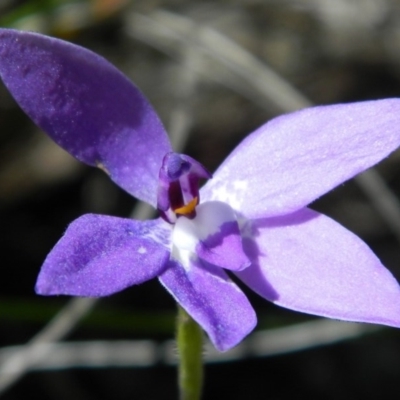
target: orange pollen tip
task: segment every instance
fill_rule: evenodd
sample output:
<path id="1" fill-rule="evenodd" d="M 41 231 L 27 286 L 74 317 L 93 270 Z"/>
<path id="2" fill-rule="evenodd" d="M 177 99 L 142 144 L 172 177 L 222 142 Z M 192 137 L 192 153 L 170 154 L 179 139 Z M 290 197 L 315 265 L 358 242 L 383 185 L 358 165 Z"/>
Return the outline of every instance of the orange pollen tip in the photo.
<path id="1" fill-rule="evenodd" d="M 174 210 L 175 213 L 181 215 L 187 215 L 193 212 L 198 203 L 198 197 L 194 197 L 187 205 L 180 207 Z"/>

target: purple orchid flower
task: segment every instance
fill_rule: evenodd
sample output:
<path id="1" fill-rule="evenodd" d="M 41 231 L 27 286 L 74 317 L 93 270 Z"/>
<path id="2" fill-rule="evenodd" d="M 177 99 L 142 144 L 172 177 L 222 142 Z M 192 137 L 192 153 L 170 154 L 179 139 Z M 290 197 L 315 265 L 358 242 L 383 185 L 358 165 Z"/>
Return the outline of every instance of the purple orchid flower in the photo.
<path id="1" fill-rule="evenodd" d="M 0 74 L 5 84 L 25 112 L 61 146 L 82 162 L 103 168 L 117 184 L 134 196 L 157 208 L 161 217 L 154 220 L 142 221 L 90 214 L 82 216 L 72 223 L 46 259 L 38 277 L 36 291 L 43 295 L 106 296 L 156 277 L 181 306 L 199 323 L 219 350 L 227 350 L 242 340 L 256 325 L 256 316 L 247 298 L 224 270 L 228 270 L 264 298 L 286 308 L 337 319 L 400 326 L 400 293 L 398 283 L 367 246 L 356 236 L 329 218 L 305 207 L 311 202 L 333 188 L 383 159 L 400 145 L 400 99 L 391 99 L 311 108 L 276 118 L 249 135 L 230 155 L 201 190 L 198 180 L 211 177 L 203 166 L 188 156 L 174 153 L 161 123 L 149 103 L 132 83 L 105 59 L 85 49 L 62 41 L 37 34 L 0 29 Z"/>

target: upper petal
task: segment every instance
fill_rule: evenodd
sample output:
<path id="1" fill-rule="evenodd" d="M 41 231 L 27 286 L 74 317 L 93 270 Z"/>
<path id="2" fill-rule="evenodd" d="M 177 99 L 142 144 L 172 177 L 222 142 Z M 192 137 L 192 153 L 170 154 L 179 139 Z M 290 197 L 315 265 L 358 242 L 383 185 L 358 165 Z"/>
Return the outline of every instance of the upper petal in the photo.
<path id="1" fill-rule="evenodd" d="M 310 108 L 276 118 L 261 127 L 243 141 L 224 162 L 204 188 L 202 194 L 203 200 L 218 200 L 226 202 L 249 218 L 283 215 L 298 210 L 341 183 L 377 163 L 397 148 L 400 144 L 400 99 L 381 100 Z"/>
<path id="2" fill-rule="evenodd" d="M 267 299 L 287 308 L 312 314 L 343 320 L 376 323 L 400 327 L 400 287 L 390 272 L 386 269 L 363 241 L 331 219 L 308 209 L 303 209 L 291 215 L 254 221 L 244 244 L 245 249 L 253 262 L 251 266 L 237 274 L 248 286 Z"/>
<path id="3" fill-rule="evenodd" d="M 167 270 L 159 277 L 160 281 L 176 300 L 208 334 L 210 339 L 218 350 L 223 351 L 230 349 L 241 341 L 248 333 L 252 331 L 257 322 L 255 313 L 246 297 L 221 269 L 208 265 L 198 265 L 192 264 L 187 271 L 178 263 L 172 261 Z"/>
<path id="4" fill-rule="evenodd" d="M 141 221 L 99 215 L 87 214 L 74 221 L 68 228 L 66 232 L 47 257 L 40 272 L 36 286 L 37 293 L 45 295 L 63 294 L 92 297 L 105 296 L 122 290 L 132 285 L 141 283 L 155 277 L 163 271 L 170 256 L 167 245 L 162 243 L 162 238 L 169 234 L 169 228 L 163 220 Z"/>
<path id="5" fill-rule="evenodd" d="M 157 193 L 158 175 L 163 156 L 172 149 L 164 129 L 152 107 L 137 88 L 118 70 L 105 59 L 86 49 L 63 41 L 38 34 L 0 28 L 0 76 L 16 100 L 28 115 L 61 146 L 77 158 L 85 163 L 105 169 L 114 181 L 134 196 L 155 206 Z"/>

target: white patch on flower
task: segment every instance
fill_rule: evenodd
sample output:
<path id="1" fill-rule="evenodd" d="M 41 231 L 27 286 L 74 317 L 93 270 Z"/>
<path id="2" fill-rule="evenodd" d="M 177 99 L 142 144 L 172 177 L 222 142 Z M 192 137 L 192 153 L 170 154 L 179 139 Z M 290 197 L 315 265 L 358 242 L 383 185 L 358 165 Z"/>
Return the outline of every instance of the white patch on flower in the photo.
<path id="1" fill-rule="evenodd" d="M 248 183 L 246 180 L 236 180 L 231 182 L 225 181 L 224 183 L 213 188 L 211 196 L 211 199 L 227 203 L 235 210 L 240 210 L 241 206 L 245 200 Z"/>
<path id="2" fill-rule="evenodd" d="M 147 249 L 144 247 L 142 246 L 141 245 L 137 251 L 139 254 L 145 254 L 147 253 Z"/>
<path id="3" fill-rule="evenodd" d="M 242 191 L 246 190 L 248 186 L 248 182 L 245 180 L 238 180 L 233 182 L 234 190 L 237 191 Z"/>
<path id="4" fill-rule="evenodd" d="M 222 225 L 228 222 L 236 221 L 235 211 L 227 204 L 217 201 L 210 201 L 200 204 L 196 209 L 196 217 L 193 219 L 189 219 L 183 216 L 178 219 L 174 227 L 172 234 L 172 258 L 180 262 L 185 268 L 189 268 L 191 260 L 197 258 L 196 247 L 200 241 L 204 240 L 211 235 L 218 233 Z"/>

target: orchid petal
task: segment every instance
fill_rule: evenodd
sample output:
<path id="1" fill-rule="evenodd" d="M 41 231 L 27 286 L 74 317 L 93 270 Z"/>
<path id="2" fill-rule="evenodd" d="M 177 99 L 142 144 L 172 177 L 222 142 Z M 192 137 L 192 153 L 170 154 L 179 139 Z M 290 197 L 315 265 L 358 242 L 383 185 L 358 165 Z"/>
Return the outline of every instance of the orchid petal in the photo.
<path id="1" fill-rule="evenodd" d="M 283 307 L 307 313 L 343 320 L 374 323 L 400 327 L 400 287 L 390 272 L 386 269 L 363 241 L 331 219 L 308 209 L 304 209 L 288 216 L 262 219 L 253 221 L 251 228 L 247 230 L 244 247 L 253 263 L 251 267 L 237 274 L 248 286 L 265 298 Z"/>
<path id="2" fill-rule="evenodd" d="M 68 228 L 64 236 L 56 245 L 47 257 L 38 277 L 36 288 L 37 293 L 44 295 L 65 294 L 79 296 L 97 297 L 106 296 L 155 277 L 163 271 L 169 259 L 168 246 L 159 240 L 165 235 L 166 223 L 160 220 L 138 221 L 107 216 L 87 214 L 74 221 Z"/>
<path id="3" fill-rule="evenodd" d="M 230 349 L 241 341 L 256 325 L 256 316 L 254 311 L 244 294 L 240 290 L 221 269 L 208 265 L 197 266 L 193 264 L 187 272 L 179 263 L 171 262 L 168 269 L 160 276 L 160 281 L 176 300 L 208 334 L 210 339 L 218 350 L 223 351 Z"/>
<path id="4" fill-rule="evenodd" d="M 261 127 L 243 141 L 224 162 L 204 188 L 202 192 L 203 201 L 208 200 L 224 201 L 248 218 L 257 218 L 284 215 L 302 208 L 336 186 L 377 163 L 387 156 L 400 145 L 400 99 L 381 100 L 310 108 L 276 118 Z"/>
<path id="5" fill-rule="evenodd" d="M 90 165 L 99 167 L 105 170 L 117 184 L 134 196 L 155 206 L 157 199 L 158 174 L 163 157 L 171 148 L 168 138 L 156 114 L 149 103 L 137 88 L 118 70 L 103 58 L 86 49 L 63 41 L 38 34 L 0 28 L 0 75 L 8 89 L 25 112 L 62 147 L 78 159 Z"/>
<path id="6" fill-rule="evenodd" d="M 207 202 L 199 205 L 196 209 L 196 217 L 192 219 L 184 217 L 179 218 L 176 223 L 174 228 L 172 237 L 173 249 L 173 256 L 185 266 L 188 262 L 183 260 L 184 254 L 195 255 L 207 262 L 219 267 L 236 271 L 241 270 L 249 266 L 250 262 L 243 250 L 242 240 L 235 214 L 229 205 L 219 202 Z"/>

